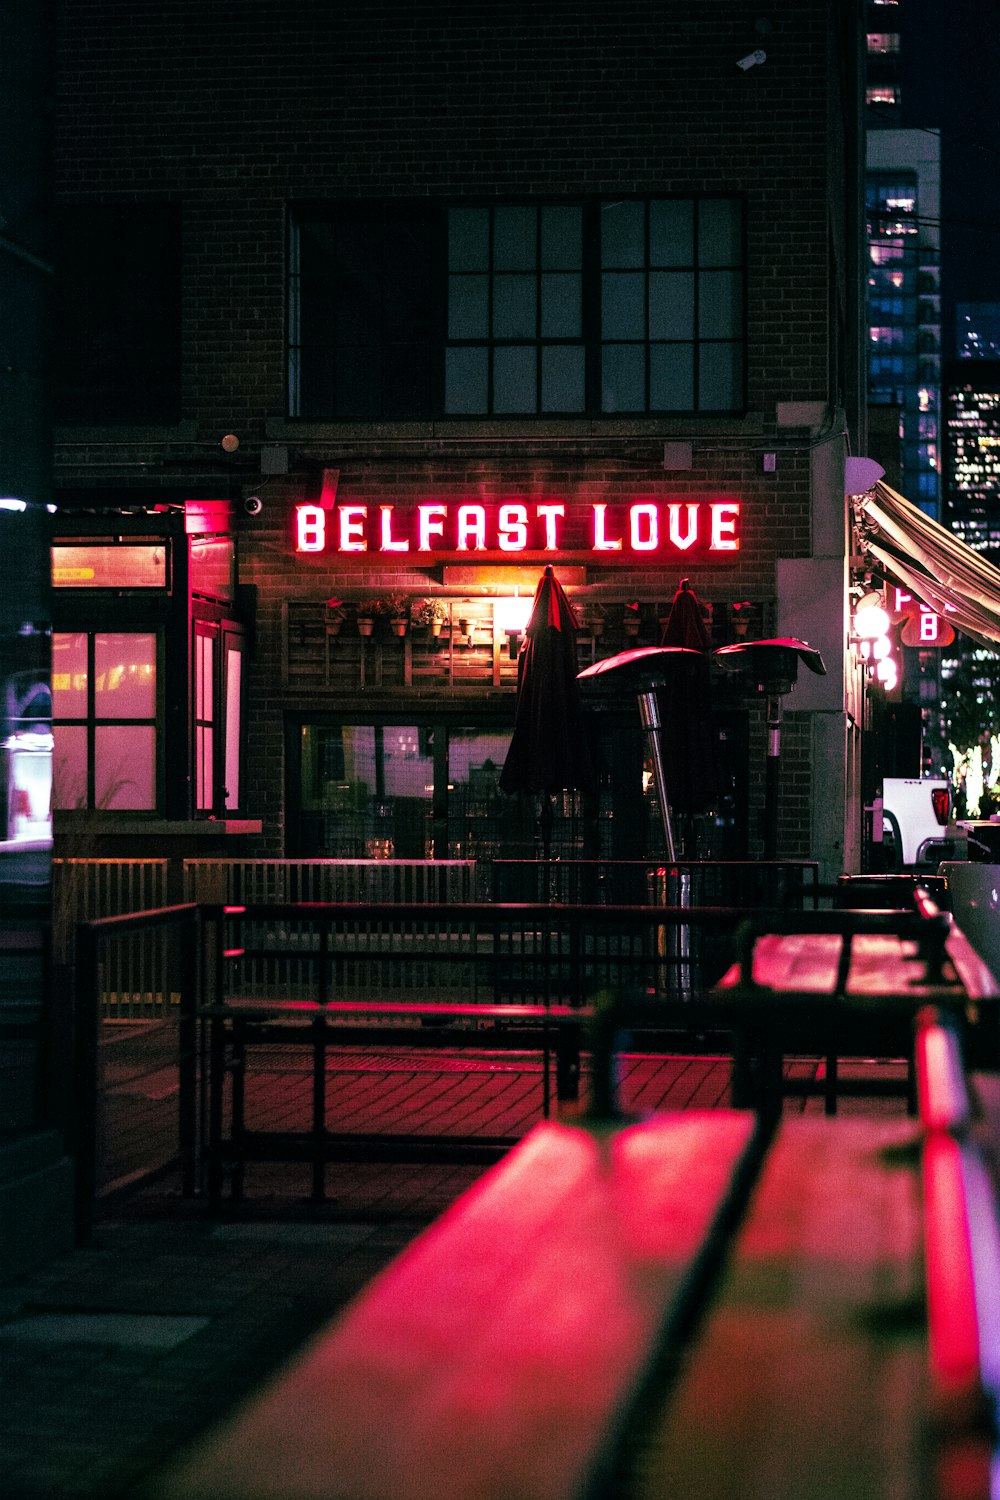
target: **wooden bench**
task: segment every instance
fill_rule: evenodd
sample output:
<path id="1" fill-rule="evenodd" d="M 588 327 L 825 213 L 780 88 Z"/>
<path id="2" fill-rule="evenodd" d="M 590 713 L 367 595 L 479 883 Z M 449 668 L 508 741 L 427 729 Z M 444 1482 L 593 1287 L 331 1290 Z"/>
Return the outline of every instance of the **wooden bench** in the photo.
<path id="1" fill-rule="evenodd" d="M 198 1019 L 209 1030 L 207 1159 L 209 1198 L 214 1207 L 221 1201 L 227 1166 L 234 1198 L 242 1195 L 245 1163 L 265 1159 L 305 1159 L 312 1163 L 312 1189 L 315 1200 L 323 1198 L 325 1163 L 339 1159 L 496 1161 L 517 1142 L 514 1138 L 420 1134 L 338 1132 L 327 1129 L 329 1049 L 335 1047 L 417 1048 L 449 1051 L 456 1048 L 500 1049 L 542 1053 L 542 1112 L 547 1118 L 550 1107 L 550 1059 L 555 1056 L 557 1098 L 568 1101 L 579 1098 L 581 1035 L 591 1016 L 589 1008 L 558 1005 L 377 1002 L 367 1003 L 290 1001 L 286 1003 L 229 1003 L 202 1007 Z M 248 1130 L 245 1118 L 245 1084 L 249 1048 L 280 1045 L 306 1047 L 311 1053 L 311 1122 L 308 1130 Z M 229 1124 L 225 1123 L 225 1080 L 230 1079 Z"/>
<path id="2" fill-rule="evenodd" d="M 631 1406 L 655 1367 L 675 1356 L 703 1295 L 748 1181 L 759 1139 L 749 1113 L 721 1112 L 667 1116 L 610 1133 L 554 1123 L 542 1124 L 419 1239 L 257 1400 L 156 1492 L 173 1500 L 274 1500 L 278 1497 L 315 1500 L 495 1500 L 512 1495 L 553 1499 L 600 1492 L 604 1476 L 613 1469 Z"/>
<path id="3" fill-rule="evenodd" d="M 626 1492 L 632 1500 L 758 1500 L 955 1495 L 941 1479 L 952 1470 L 979 1477 L 986 1496 L 998 1390 L 997 1269 L 1000 1257 L 995 1190 L 969 1132 L 974 1119 L 953 1034 L 937 1013 L 923 1013 L 916 1048 L 923 1121 L 785 1119 L 770 1138 L 758 1116 L 726 1110 L 591 1127 L 543 1124 L 450 1209 L 259 1395 L 149 1489 L 149 1500 L 586 1500 Z"/>
<path id="4" fill-rule="evenodd" d="M 727 1012 L 734 1030 L 734 1103 L 778 1111 L 785 1094 L 822 1089 L 827 1114 L 835 1114 L 840 1086 L 839 1059 L 845 1056 L 905 1058 L 909 1066 L 905 1087 L 913 1113 L 916 1109 L 912 1046 L 914 1016 L 921 1007 L 932 1003 L 975 1018 L 976 1032 L 995 1037 L 1000 987 L 953 920 L 919 891 L 916 910 L 836 910 L 788 916 L 779 930 L 767 930 L 759 920 L 746 923 L 738 939 L 739 956 L 712 992 Z M 783 1078 L 783 1058 L 799 1053 L 822 1056 L 825 1065 L 822 1083 Z"/>

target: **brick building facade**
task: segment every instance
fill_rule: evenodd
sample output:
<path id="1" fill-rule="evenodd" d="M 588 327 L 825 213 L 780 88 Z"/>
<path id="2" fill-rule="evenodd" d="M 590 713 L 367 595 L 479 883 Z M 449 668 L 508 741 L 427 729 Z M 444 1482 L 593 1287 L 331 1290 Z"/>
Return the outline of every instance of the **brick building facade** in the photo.
<path id="1" fill-rule="evenodd" d="M 514 671 L 498 601 L 530 591 L 551 559 L 582 615 L 581 664 L 629 644 L 652 644 L 682 575 L 711 609 L 714 644 L 732 642 L 739 603 L 754 635 L 803 637 L 822 650 L 829 674 L 800 684 L 786 703 L 779 854 L 820 857 L 830 877 L 857 860 L 856 726 L 843 663 L 847 587 L 843 455 L 863 450 L 859 289 L 859 5 L 790 0 L 768 19 L 736 0 L 680 9 L 639 0 L 493 4 L 142 0 L 127 7 L 94 1 L 56 7 L 55 184 L 60 233 L 54 452 L 60 536 L 160 535 L 190 502 L 227 501 L 229 520 L 200 526 L 235 538 L 239 585 L 174 618 L 143 590 L 56 589 L 55 637 L 146 629 L 160 677 L 154 708 L 131 716 L 153 778 L 135 798 L 101 795 L 99 704 L 61 715 L 79 761 L 76 788 L 105 819 L 105 832 L 190 841 L 211 815 L 251 854 L 530 853 L 532 830 L 498 802 L 489 782 L 512 722 Z M 641 786 L 641 747 L 634 701 L 598 715 L 602 805 L 584 834 L 568 803 L 559 836 L 596 854 L 640 854 L 656 848 Z M 717 690 L 726 811 L 702 828 L 700 851 L 730 857 L 761 852 L 765 732 L 761 707 L 724 681 Z M 357 604 L 397 593 L 405 598 L 407 633 L 358 634 Z M 322 549 L 304 551 L 295 508 L 308 505 L 329 525 Z M 733 505 L 735 547 L 710 547 L 710 504 Z M 557 548 L 546 552 L 537 505 L 563 506 Z M 420 552 L 417 507 L 437 505 L 442 528 Z M 422 601 L 440 602 L 449 622 L 438 637 L 416 619 Z M 225 635 L 242 631 L 239 678 L 226 677 Z M 610 539 L 626 538 L 618 553 L 595 548 L 595 505 Z M 527 546 L 505 550 L 523 516 L 502 506 L 526 506 Z"/>

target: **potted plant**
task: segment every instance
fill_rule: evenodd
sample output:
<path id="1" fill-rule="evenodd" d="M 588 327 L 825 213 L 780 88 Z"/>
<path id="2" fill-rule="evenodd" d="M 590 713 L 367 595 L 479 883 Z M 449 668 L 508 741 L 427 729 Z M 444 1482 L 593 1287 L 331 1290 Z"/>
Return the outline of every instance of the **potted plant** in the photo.
<path id="1" fill-rule="evenodd" d="M 325 600 L 325 622 L 328 635 L 335 636 L 339 633 L 347 613 L 341 599 L 333 597 Z"/>
<path id="2" fill-rule="evenodd" d="M 734 636 L 741 638 L 746 636 L 750 621 L 750 601 L 744 600 L 738 602 L 734 602 L 732 606 L 732 627 Z"/>
<path id="3" fill-rule="evenodd" d="M 401 638 L 406 634 L 409 622 L 409 612 L 407 596 L 401 593 L 391 593 L 383 600 L 384 612 L 389 619 L 391 629 L 394 635 Z"/>
<path id="4" fill-rule="evenodd" d="M 426 598 L 414 604 L 411 616 L 414 625 L 422 629 L 426 629 L 432 637 L 439 637 L 443 623 L 446 618 L 446 610 L 440 601 Z"/>
<path id="5" fill-rule="evenodd" d="M 638 602 L 634 602 L 624 605 L 624 625 L 626 637 L 634 638 L 639 635 L 641 627 L 640 607 Z"/>
<path id="6" fill-rule="evenodd" d="M 383 612 L 381 599 L 371 598 L 359 602 L 357 606 L 357 621 L 359 634 L 363 637 L 370 637 L 373 633 L 375 621 Z"/>
<path id="7" fill-rule="evenodd" d="M 601 603 L 594 603 L 588 607 L 585 618 L 587 627 L 592 637 L 597 638 L 603 636 L 605 625 L 605 611 Z"/>

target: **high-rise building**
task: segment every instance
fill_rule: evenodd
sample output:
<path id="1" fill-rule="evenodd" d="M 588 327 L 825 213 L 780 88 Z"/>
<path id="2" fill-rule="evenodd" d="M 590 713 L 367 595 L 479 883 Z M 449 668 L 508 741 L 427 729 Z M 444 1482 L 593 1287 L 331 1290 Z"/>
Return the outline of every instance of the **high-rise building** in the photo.
<path id="1" fill-rule="evenodd" d="M 869 129 L 867 136 L 866 204 L 868 253 L 869 405 L 892 408 L 898 411 L 898 469 L 900 486 L 909 499 L 937 517 L 940 497 L 940 463 L 939 444 L 941 361 L 939 136 L 927 130 Z M 896 454 L 887 454 L 889 470 Z"/>
<path id="2" fill-rule="evenodd" d="M 1000 359 L 960 359 L 947 364 L 945 379 L 946 447 L 946 471 L 944 521 L 976 551 L 1000 552 Z"/>

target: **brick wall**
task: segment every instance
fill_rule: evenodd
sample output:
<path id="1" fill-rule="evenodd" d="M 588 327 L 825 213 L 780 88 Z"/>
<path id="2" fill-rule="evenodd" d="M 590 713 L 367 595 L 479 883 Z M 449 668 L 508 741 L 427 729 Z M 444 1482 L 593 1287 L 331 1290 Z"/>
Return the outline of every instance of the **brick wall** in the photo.
<path id="1" fill-rule="evenodd" d="M 373 568 L 367 579 L 292 554 L 290 507 L 304 496 L 309 464 L 340 468 L 339 496 L 353 500 L 548 496 L 576 503 L 734 494 L 744 501 L 742 549 L 734 562 L 693 572 L 694 586 L 705 599 L 773 599 L 775 557 L 809 555 L 810 544 L 808 433 L 777 432 L 776 402 L 836 400 L 828 368 L 829 77 L 828 7 L 813 0 L 782 0 L 766 39 L 755 31 L 758 6 L 726 0 L 683 6 L 647 0 L 458 3 L 286 0 L 64 0 L 57 5 L 56 190 L 60 202 L 168 200 L 181 205 L 183 241 L 183 421 L 176 430 L 58 432 L 57 479 L 63 486 L 106 490 L 109 484 L 261 495 L 266 505 L 257 519 L 238 515 L 242 580 L 257 587 L 257 656 L 251 678 L 248 784 L 254 811 L 269 820 L 268 847 L 280 847 L 282 780 L 281 712 L 292 702 L 280 675 L 282 602 L 395 588 L 423 595 L 429 582 L 423 570 Z M 344 197 L 687 193 L 704 191 L 745 195 L 748 263 L 748 412 L 746 418 L 564 424 L 562 444 L 533 440 L 531 423 L 445 444 L 440 424 L 409 432 L 286 423 L 284 381 L 285 214 L 288 201 Z M 669 599 L 684 569 L 680 560 L 664 569 L 588 573 L 591 591 L 609 598 Z M 695 437 L 695 465 L 691 473 L 663 473 L 664 438 Z M 289 447 L 292 472 L 260 482 L 258 448 L 269 438 Z M 227 431 L 240 436 L 239 457 L 227 465 L 218 442 Z M 735 62 L 763 45 L 767 63 L 743 72 Z M 777 473 L 762 473 L 762 451 L 779 447 Z"/>

